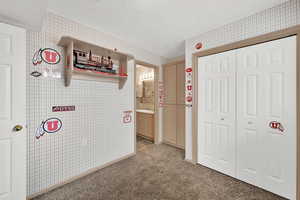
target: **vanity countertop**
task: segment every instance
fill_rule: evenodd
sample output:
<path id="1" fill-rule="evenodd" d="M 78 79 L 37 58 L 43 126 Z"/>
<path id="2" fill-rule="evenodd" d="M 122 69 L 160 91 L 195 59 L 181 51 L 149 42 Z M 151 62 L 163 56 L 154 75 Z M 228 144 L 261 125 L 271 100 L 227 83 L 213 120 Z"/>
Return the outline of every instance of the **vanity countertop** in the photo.
<path id="1" fill-rule="evenodd" d="M 154 111 L 150 110 L 142 109 L 137 109 L 136 112 L 150 114 L 154 114 Z"/>

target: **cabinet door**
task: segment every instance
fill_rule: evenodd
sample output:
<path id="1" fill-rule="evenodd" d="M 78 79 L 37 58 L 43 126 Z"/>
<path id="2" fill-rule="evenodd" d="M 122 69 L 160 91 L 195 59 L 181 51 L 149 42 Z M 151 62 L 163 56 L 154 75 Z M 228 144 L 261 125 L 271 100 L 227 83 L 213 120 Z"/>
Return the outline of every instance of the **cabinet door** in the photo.
<path id="1" fill-rule="evenodd" d="M 177 86 L 177 104 L 183 105 L 184 103 L 185 105 L 185 64 L 184 62 L 177 65 L 177 84 L 176 82 Z"/>
<path id="2" fill-rule="evenodd" d="M 255 185 L 289 199 L 296 199 L 296 159 L 297 117 L 296 101 L 297 81 L 296 76 L 297 72 L 296 62 L 297 52 L 296 48 L 297 40 L 295 36 L 286 38 L 244 48 L 237 51 L 237 62 L 239 67 L 237 69 L 237 93 L 238 91 L 237 104 L 237 177 L 244 181 Z M 275 125 L 280 122 L 280 126 Z"/>
<path id="3" fill-rule="evenodd" d="M 136 126 L 136 130 L 138 134 L 140 134 L 142 130 L 141 131 L 142 127 L 142 121 L 141 114 L 137 112 L 136 115 L 137 119 Z"/>
<path id="4" fill-rule="evenodd" d="M 145 114 L 145 131 L 144 135 L 149 138 L 152 139 L 154 139 L 154 124 L 153 115 L 151 114 Z"/>
<path id="5" fill-rule="evenodd" d="M 177 126 L 176 127 L 177 122 L 176 115 L 176 105 L 165 105 L 164 107 L 164 111 L 163 116 L 164 122 L 163 130 L 164 135 L 163 139 L 164 141 L 169 143 L 176 144 L 177 140 L 176 132 Z"/>
<path id="6" fill-rule="evenodd" d="M 167 65 L 169 66 L 164 66 L 164 75 L 165 93 L 165 104 L 176 104 L 176 72 L 176 65 Z"/>
<path id="7" fill-rule="evenodd" d="M 177 122 L 176 120 L 177 128 L 177 145 L 180 147 L 184 148 L 185 146 L 185 106 L 183 105 L 177 105 Z"/>

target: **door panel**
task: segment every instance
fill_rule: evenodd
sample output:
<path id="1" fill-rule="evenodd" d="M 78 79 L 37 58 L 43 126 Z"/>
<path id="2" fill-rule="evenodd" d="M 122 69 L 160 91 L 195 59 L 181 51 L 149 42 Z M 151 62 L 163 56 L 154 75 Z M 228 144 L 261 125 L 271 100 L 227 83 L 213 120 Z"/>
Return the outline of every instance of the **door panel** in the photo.
<path id="1" fill-rule="evenodd" d="M 164 108 L 163 116 L 164 122 L 163 130 L 164 134 L 163 140 L 166 142 L 174 144 L 176 144 L 177 140 L 177 135 L 176 131 L 177 127 L 176 126 L 177 122 L 176 111 L 176 105 L 165 105 Z"/>
<path id="2" fill-rule="evenodd" d="M 198 119 L 199 128 L 198 135 L 198 142 L 199 146 L 198 151 L 198 162 L 203 165 L 227 174 L 233 176 L 235 176 L 235 126 L 235 55 L 233 51 L 225 53 L 199 58 L 198 65 L 198 71 L 199 83 L 198 92 L 199 96 Z"/>
<path id="3" fill-rule="evenodd" d="M 0 178 L 0 200 L 22 200 L 26 198 L 26 132 L 25 128 L 26 124 L 26 106 L 25 108 L 26 90 L 26 37 L 25 30 L 5 24 L 0 23 L 0 91 L 1 95 L 0 102 Z M 13 130 L 14 126 L 18 124 L 24 127 L 21 131 L 17 132 Z"/>
<path id="4" fill-rule="evenodd" d="M 10 177 L 11 171 L 11 156 L 10 158 L 11 152 L 11 148 L 10 140 L 0 140 L 0 164 L 1 162 L 0 169 L 0 192 L 0 196 L 2 196 L 9 195 L 11 188 L 10 189 L 11 175 Z"/>
<path id="5" fill-rule="evenodd" d="M 183 148 L 185 147 L 185 106 L 183 105 L 177 105 L 177 118 L 176 122 L 177 126 L 177 145 Z"/>
<path id="6" fill-rule="evenodd" d="M 4 64 L 0 65 L 0 91 L 1 95 L 0 102 L 0 119 L 5 120 L 9 120 L 11 117 L 11 67 L 8 65 L 2 65 Z M 1 47 L 1 43 L 0 45 Z"/>
<path id="7" fill-rule="evenodd" d="M 144 114 L 145 116 L 145 136 L 153 140 L 154 138 L 154 124 L 153 115 L 151 114 Z"/>
<path id="8" fill-rule="evenodd" d="M 242 180 L 258 186 L 277 194 L 291 199 L 295 199 L 296 189 L 296 37 L 291 37 L 262 44 L 241 49 L 237 51 L 237 85 L 238 97 L 237 132 L 237 172 L 238 178 Z M 282 133 L 280 130 L 270 129 L 269 124 L 273 121 L 280 122 L 285 130 Z"/>
<path id="9" fill-rule="evenodd" d="M 165 66 L 164 69 L 164 75 L 163 73 L 164 78 L 165 94 L 165 104 L 176 104 L 177 98 L 177 93 L 176 95 L 177 90 L 176 83 L 177 71 L 176 65 L 172 65 L 168 66 Z"/>
<path id="10" fill-rule="evenodd" d="M 163 112 L 164 115 L 163 120 L 164 118 L 163 138 L 164 142 L 175 146 L 180 148 L 184 148 L 185 144 L 185 62 L 183 61 L 177 64 L 173 64 L 165 65 L 163 69 L 164 71 L 165 96 L 165 100 Z"/>

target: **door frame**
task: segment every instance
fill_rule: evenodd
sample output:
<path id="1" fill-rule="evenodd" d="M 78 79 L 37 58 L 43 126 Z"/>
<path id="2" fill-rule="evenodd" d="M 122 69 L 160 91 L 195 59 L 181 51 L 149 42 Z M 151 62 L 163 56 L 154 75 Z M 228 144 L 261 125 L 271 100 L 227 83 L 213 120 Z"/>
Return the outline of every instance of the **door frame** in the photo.
<path id="1" fill-rule="evenodd" d="M 198 58 L 211 55 L 242 48 L 255 45 L 272 41 L 292 36 L 297 36 L 297 50 L 296 48 L 297 59 L 296 63 L 297 69 L 297 73 L 296 77 L 297 81 L 296 101 L 297 103 L 296 107 L 297 111 L 297 153 L 297 172 L 296 170 L 297 178 L 297 192 L 296 190 L 297 200 L 300 200 L 300 90 L 300 30 L 300 24 L 289 28 L 273 32 L 255 37 L 225 45 L 194 53 L 192 57 L 193 57 L 192 65 L 193 71 L 193 96 L 192 119 L 192 160 L 195 165 L 197 163 L 198 145 L 198 123 L 197 125 L 198 119 L 198 66 Z"/>
<path id="2" fill-rule="evenodd" d="M 138 60 L 135 60 L 134 75 L 134 114 L 135 120 L 136 118 L 136 110 L 137 106 L 136 101 L 136 78 L 137 80 L 136 73 L 136 69 L 137 65 L 142 65 L 142 66 L 154 69 L 154 144 L 158 144 L 160 143 L 159 140 L 159 107 L 158 90 L 159 72 L 159 67 L 155 65 L 142 61 Z M 136 126 L 137 120 L 136 119 L 135 121 L 135 141 L 136 139 L 137 133 Z M 135 147 L 136 145 L 136 140 L 135 142 Z"/>

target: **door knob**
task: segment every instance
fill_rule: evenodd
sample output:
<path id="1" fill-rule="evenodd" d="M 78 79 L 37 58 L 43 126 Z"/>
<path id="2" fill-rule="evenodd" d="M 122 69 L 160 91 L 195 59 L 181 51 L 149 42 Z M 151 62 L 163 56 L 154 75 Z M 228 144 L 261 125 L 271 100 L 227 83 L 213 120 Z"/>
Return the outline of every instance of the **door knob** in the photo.
<path id="1" fill-rule="evenodd" d="M 23 128 L 24 127 L 20 125 L 16 125 L 13 129 L 13 131 L 18 132 L 22 130 Z"/>

